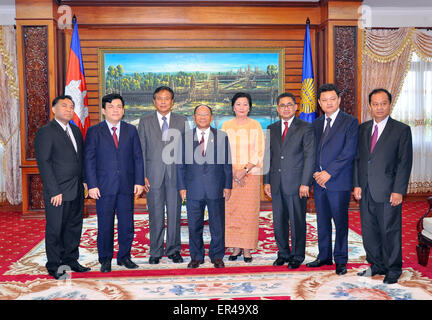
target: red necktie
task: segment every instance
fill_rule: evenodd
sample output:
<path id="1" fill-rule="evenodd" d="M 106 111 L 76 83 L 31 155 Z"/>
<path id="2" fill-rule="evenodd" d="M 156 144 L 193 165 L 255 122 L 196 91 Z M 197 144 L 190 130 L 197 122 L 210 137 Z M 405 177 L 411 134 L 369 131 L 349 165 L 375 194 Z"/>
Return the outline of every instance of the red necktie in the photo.
<path id="1" fill-rule="evenodd" d="M 372 153 L 377 141 L 378 135 L 378 127 L 379 126 L 375 125 L 373 134 L 372 135 L 371 142 L 371 146 L 370 153 Z"/>
<path id="2" fill-rule="evenodd" d="M 285 120 L 284 125 L 285 125 L 282 137 L 282 141 L 283 143 L 286 136 L 288 129 L 288 122 L 286 121 Z"/>
<path id="3" fill-rule="evenodd" d="M 116 132 L 117 128 L 116 127 L 112 127 L 113 133 L 113 137 L 115 146 L 118 150 L 118 143 L 119 145 L 118 138 Z"/>
<path id="4" fill-rule="evenodd" d="M 202 136 L 200 142 L 202 152 L 202 156 L 206 155 L 205 154 L 204 143 L 204 133 L 205 135 L 204 131 L 201 132 Z"/>

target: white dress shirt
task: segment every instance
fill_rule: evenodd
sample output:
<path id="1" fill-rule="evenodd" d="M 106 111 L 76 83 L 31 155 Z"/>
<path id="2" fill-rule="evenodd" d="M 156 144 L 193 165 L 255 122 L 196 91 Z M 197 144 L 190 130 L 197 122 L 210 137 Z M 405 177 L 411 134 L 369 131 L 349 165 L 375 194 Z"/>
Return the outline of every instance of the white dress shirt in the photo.
<path id="1" fill-rule="evenodd" d="M 111 123 L 106 120 L 105 120 L 108 126 L 109 130 L 112 136 L 114 132 L 113 132 L 112 128 L 115 127 L 117 128 L 116 133 L 118 140 L 119 142 L 120 136 L 120 120 L 115 126 L 111 124 Z"/>
<path id="2" fill-rule="evenodd" d="M 281 120 L 281 136 L 283 136 L 283 133 L 285 129 L 285 124 L 283 123 L 287 120 L 282 119 Z M 294 116 L 290 119 L 286 121 L 288 121 L 288 130 L 294 118 Z"/>
<path id="3" fill-rule="evenodd" d="M 55 119 L 60 125 L 62 128 L 62 129 L 66 131 L 68 136 L 69 136 L 71 140 L 75 150 L 77 153 L 77 144 L 71 128 L 69 123 L 66 124 L 68 125 L 65 125 L 56 119 Z"/>
<path id="4" fill-rule="evenodd" d="M 327 124 L 325 123 L 327 123 L 326 119 L 329 118 L 333 119 L 332 120 L 330 123 L 330 128 L 332 127 L 338 114 L 340 111 L 340 109 L 336 109 L 338 110 L 336 111 L 329 117 L 328 118 L 326 114 L 325 117 L 325 119 L 323 129 L 323 133 Z"/>
<path id="5" fill-rule="evenodd" d="M 206 128 L 208 129 L 202 130 L 198 128 L 197 127 L 196 132 L 197 139 L 200 143 L 202 136 L 202 132 L 204 132 L 204 151 L 206 150 L 209 137 L 210 133 L 210 127 Z"/>
<path id="6" fill-rule="evenodd" d="M 379 138 L 383 131 L 384 130 L 389 118 L 389 116 L 387 116 L 387 117 L 378 123 L 375 122 L 375 118 L 373 121 L 373 126 L 371 132 L 371 137 L 375 129 L 375 125 L 379 126 L 378 127 L 378 129 L 377 142 Z"/>

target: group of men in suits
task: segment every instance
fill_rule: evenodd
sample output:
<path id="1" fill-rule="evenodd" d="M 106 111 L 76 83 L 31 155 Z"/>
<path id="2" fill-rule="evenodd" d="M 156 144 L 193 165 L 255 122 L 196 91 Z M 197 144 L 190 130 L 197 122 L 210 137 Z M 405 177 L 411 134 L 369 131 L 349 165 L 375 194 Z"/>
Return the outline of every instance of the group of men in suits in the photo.
<path id="1" fill-rule="evenodd" d="M 370 267 L 357 275 L 370 277 L 378 274 L 385 275 L 383 282 L 389 284 L 396 283 L 402 272 L 401 240 L 402 236 L 402 199 L 407 190 L 412 164 L 412 141 L 410 127 L 390 117 L 392 96 L 386 89 L 376 89 L 369 94 L 369 107 L 373 119 L 365 122 L 359 126 L 356 118 L 340 110 L 341 96 L 339 89 L 333 84 L 324 84 L 318 88 L 318 103 L 325 113 L 310 124 L 295 117 L 297 106 L 293 94 L 285 93 L 278 97 L 277 108 L 281 120 L 269 126 L 270 134 L 270 142 L 267 153 L 270 163 L 270 170 L 264 177 L 264 190 L 272 199 L 275 238 L 278 248 L 278 255 L 273 265 L 279 266 L 287 262 L 290 269 L 298 268 L 305 257 L 306 225 L 306 202 L 312 180 L 317 216 L 318 240 L 319 253 L 317 259 L 305 265 L 312 268 L 336 264 L 336 274 L 342 275 L 347 273 L 348 249 L 348 209 L 352 191 L 354 186 L 354 198 L 360 201 L 360 210 L 363 242 Z M 332 219 L 336 230 L 334 250 L 332 246 Z M 289 241 L 291 230 L 291 248 Z"/>
<path id="2" fill-rule="evenodd" d="M 158 87 L 152 98 L 157 111 L 141 117 L 138 129 L 121 120 L 124 114 L 124 100 L 119 94 L 110 94 L 102 98 L 102 110 L 105 120 L 89 128 L 85 143 L 79 129 L 68 123 L 73 118 L 74 104 L 70 96 L 61 96 L 54 99 L 52 108 L 55 119 L 38 130 L 34 145 L 42 182 L 46 209 L 46 237 L 47 269 L 50 275 L 58 279 L 65 273 L 58 270 L 60 265 L 68 265 L 74 272 L 85 272 L 91 270 L 78 264 L 78 249 L 82 226 L 84 190 L 88 188 L 89 197 L 96 199 L 98 223 L 97 247 L 102 272 L 110 272 L 113 255 L 114 220 L 117 213 L 119 250 L 117 254 L 117 263 L 131 269 L 139 267 L 131 260 L 130 252 L 134 235 L 133 211 L 134 197 L 146 191 L 149 212 L 150 232 L 150 264 L 158 264 L 164 254 L 175 263 L 181 263 L 180 218 L 181 202 L 187 199 L 187 206 L 191 261 L 187 268 L 196 268 L 204 262 L 203 228 L 204 222 L 204 209 L 208 207 L 211 238 L 209 257 L 216 268 L 223 268 L 224 252 L 225 199 L 229 199 L 232 186 L 232 172 L 229 142 L 226 134 L 210 126 L 213 119 L 213 110 L 207 105 L 198 105 L 194 111 L 195 128 L 191 131 L 186 117 L 171 112 L 175 93 L 168 87 Z M 325 113 L 311 124 L 301 120 L 295 116 L 298 106 L 292 93 L 283 93 L 277 99 L 277 110 L 281 120 L 269 126 L 270 143 L 266 145 L 265 157 L 270 165 L 263 178 L 265 193 L 272 198 L 274 230 L 278 253 L 273 265 L 280 266 L 287 262 L 290 269 L 299 268 L 305 258 L 306 230 L 306 206 L 312 184 L 317 213 L 319 254 L 316 260 L 305 265 L 313 268 L 336 263 L 336 274 L 341 275 L 347 273 L 348 249 L 348 207 L 353 186 L 355 199 L 360 201 L 363 240 L 370 268 L 358 273 L 359 276 L 385 275 L 384 283 L 396 283 L 402 271 L 401 238 L 402 197 L 406 192 L 412 164 L 412 143 L 410 127 L 390 118 L 391 95 L 386 89 L 376 89 L 369 94 L 369 106 L 373 119 L 359 126 L 356 118 L 340 110 L 341 96 L 339 89 L 333 84 L 323 84 L 318 91 L 318 102 Z M 332 249 L 332 219 L 336 230 L 335 245 Z"/>

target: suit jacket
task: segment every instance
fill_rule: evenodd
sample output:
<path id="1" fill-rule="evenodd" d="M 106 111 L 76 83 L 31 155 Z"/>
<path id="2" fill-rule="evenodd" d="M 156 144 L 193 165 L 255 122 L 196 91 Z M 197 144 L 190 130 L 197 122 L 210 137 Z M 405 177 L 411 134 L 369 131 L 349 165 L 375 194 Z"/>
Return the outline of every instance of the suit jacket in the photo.
<path id="1" fill-rule="evenodd" d="M 310 186 L 312 183 L 312 177 L 315 167 L 315 137 L 312 125 L 295 117 L 294 118 L 287 132 L 284 142 L 282 142 L 281 127 L 283 121 L 279 121 L 268 126 L 270 133 L 270 143 L 266 145 L 266 151 L 265 155 L 266 159 L 270 164 L 270 168 L 268 173 L 263 176 L 263 184 L 270 184 L 272 193 L 276 193 L 279 189 L 280 185 L 282 184 L 285 192 L 289 194 L 298 194 L 300 185 Z"/>
<path id="2" fill-rule="evenodd" d="M 412 166 L 413 155 L 411 129 L 408 125 L 404 124 L 389 117 L 388 121 L 376 144 L 372 153 L 370 153 L 371 139 L 373 120 L 362 123 L 359 128 L 358 146 L 354 169 L 354 187 L 361 187 L 363 191 L 367 185 L 372 197 L 376 202 L 388 202 L 392 193 L 406 194 L 407 189 Z"/>
<path id="3" fill-rule="evenodd" d="M 89 189 L 98 187 L 102 195 L 129 194 L 134 193 L 134 184 L 144 185 L 144 173 L 141 146 L 136 127 L 121 120 L 120 128 L 119 145 L 117 150 L 115 147 L 114 140 L 106 121 L 103 121 L 98 124 L 91 126 L 88 130 L 86 135 L 84 160 L 87 183 Z"/>
<path id="4" fill-rule="evenodd" d="M 223 189 L 232 189 L 232 167 L 230 153 L 230 148 L 227 133 L 210 127 L 210 132 L 204 158 L 202 155 L 200 145 L 196 135 L 196 129 L 187 131 L 182 137 L 182 163 L 177 165 L 177 190 L 187 189 L 187 199 L 197 200 L 208 199 L 223 199 Z"/>
<path id="5" fill-rule="evenodd" d="M 179 154 L 176 149 L 179 145 L 181 135 L 185 132 L 185 128 L 189 130 L 189 125 L 185 116 L 171 112 L 169 127 L 169 134 L 171 138 L 170 142 L 163 142 L 161 128 L 158 121 L 156 111 L 144 116 L 140 118 L 138 129 L 142 150 L 144 162 L 144 169 L 151 186 L 155 188 L 159 188 L 163 181 L 165 170 L 168 170 L 168 174 L 171 179 L 172 187 L 176 187 L 177 180 L 176 177 L 176 168 L 175 163 L 180 161 Z"/>
<path id="6" fill-rule="evenodd" d="M 43 192 L 48 199 L 61 193 L 63 201 L 72 201 L 83 191 L 82 184 L 84 182 L 83 165 L 83 139 L 80 129 L 74 125 L 70 125 L 77 145 L 77 153 L 75 150 L 72 142 L 58 122 L 54 119 L 40 128 L 37 132 L 34 141 L 35 154 L 39 170 L 43 185 Z"/>
<path id="7" fill-rule="evenodd" d="M 352 189 L 353 163 L 356 154 L 358 135 L 358 119 L 340 110 L 330 130 L 328 135 L 323 143 L 321 161 L 322 170 L 324 170 L 331 174 L 331 178 L 326 184 L 326 188 L 331 191 L 347 191 Z M 315 171 L 321 171 L 320 167 L 321 139 L 324 128 L 325 114 L 316 119 L 313 123 L 316 139 L 316 162 Z"/>

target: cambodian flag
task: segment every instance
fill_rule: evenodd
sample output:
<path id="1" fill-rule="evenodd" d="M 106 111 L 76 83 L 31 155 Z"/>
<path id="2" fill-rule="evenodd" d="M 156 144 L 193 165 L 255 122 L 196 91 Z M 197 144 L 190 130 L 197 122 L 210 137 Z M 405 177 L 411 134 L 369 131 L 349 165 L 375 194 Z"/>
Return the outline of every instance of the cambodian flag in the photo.
<path id="1" fill-rule="evenodd" d="M 72 97 L 75 105 L 74 108 L 74 116 L 72 121 L 81 131 L 84 138 L 87 130 L 90 125 L 90 120 L 88 112 L 88 100 L 87 93 L 81 49 L 77 23 L 75 23 L 74 26 L 69 57 L 68 68 L 66 78 L 66 83 L 65 94 Z"/>
<path id="2" fill-rule="evenodd" d="M 311 44 L 309 26 L 309 21 L 306 26 L 305 36 L 304 43 L 303 62 L 302 79 L 301 98 L 301 102 L 300 113 L 299 118 L 303 120 L 308 122 L 312 122 L 316 117 L 316 103 L 317 105 L 316 97 L 312 58 Z"/>

